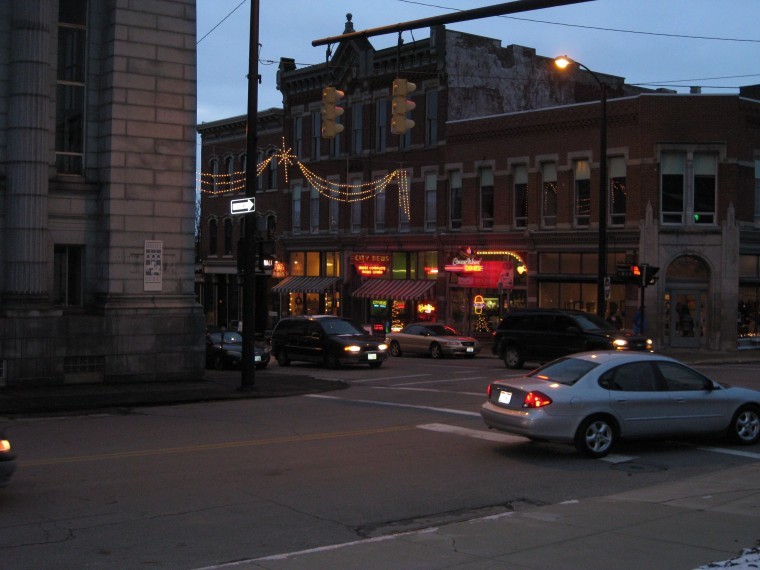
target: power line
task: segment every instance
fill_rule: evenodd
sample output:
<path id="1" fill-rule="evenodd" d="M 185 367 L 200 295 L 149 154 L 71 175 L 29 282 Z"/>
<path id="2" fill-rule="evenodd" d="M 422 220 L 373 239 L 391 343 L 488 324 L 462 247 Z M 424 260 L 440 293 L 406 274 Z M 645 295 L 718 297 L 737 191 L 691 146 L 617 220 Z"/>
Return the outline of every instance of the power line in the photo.
<path id="1" fill-rule="evenodd" d="M 233 9 L 221 20 L 213 27 L 202 37 L 197 41 L 196 45 L 200 44 L 201 42 L 213 32 L 248 0 L 243 0 Z"/>

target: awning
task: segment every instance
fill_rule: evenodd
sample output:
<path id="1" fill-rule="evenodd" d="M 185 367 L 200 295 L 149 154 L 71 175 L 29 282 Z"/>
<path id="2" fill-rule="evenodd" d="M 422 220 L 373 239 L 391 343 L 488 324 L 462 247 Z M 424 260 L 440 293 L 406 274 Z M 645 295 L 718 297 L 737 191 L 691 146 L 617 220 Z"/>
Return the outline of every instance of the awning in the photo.
<path id="1" fill-rule="evenodd" d="M 353 297 L 373 299 L 416 300 L 429 298 L 428 294 L 435 285 L 435 280 L 400 280 L 372 279 L 364 283 L 353 293 Z"/>
<path id="2" fill-rule="evenodd" d="M 289 276 L 271 289 L 274 293 L 322 293 L 333 289 L 341 278 L 337 277 L 319 277 L 297 276 Z"/>

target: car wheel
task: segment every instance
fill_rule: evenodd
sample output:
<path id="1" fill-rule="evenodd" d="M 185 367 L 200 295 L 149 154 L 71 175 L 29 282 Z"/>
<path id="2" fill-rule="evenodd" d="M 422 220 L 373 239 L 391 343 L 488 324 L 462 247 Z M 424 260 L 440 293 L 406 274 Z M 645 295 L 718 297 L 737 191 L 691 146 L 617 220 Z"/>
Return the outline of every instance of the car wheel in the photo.
<path id="1" fill-rule="evenodd" d="M 523 368 L 524 360 L 520 351 L 516 346 L 510 346 L 505 349 L 504 355 L 504 361 L 507 368 L 514 369 Z"/>
<path id="2" fill-rule="evenodd" d="M 378 368 L 382 365 L 382 361 L 375 361 L 377 362 L 373 362 L 369 363 L 369 367 L 375 369 L 373 368 Z"/>
<path id="3" fill-rule="evenodd" d="M 402 355 L 402 352 L 399 343 L 396 341 L 392 341 L 390 345 L 390 354 L 395 357 L 398 357 Z"/>
<path id="4" fill-rule="evenodd" d="M 730 437 L 737 443 L 744 445 L 748 445 L 756 443 L 760 437 L 760 408 L 753 406 L 745 406 L 737 411 L 732 420 L 730 426 Z"/>
<path id="5" fill-rule="evenodd" d="M 221 355 L 217 355 L 214 360 L 213 367 L 217 370 L 223 370 L 226 368 L 224 359 L 223 359 Z"/>
<path id="6" fill-rule="evenodd" d="M 574 442 L 578 451 L 590 457 L 599 458 L 606 456 L 611 450 L 615 444 L 617 439 L 616 428 L 610 420 L 602 416 L 593 416 L 583 421 L 576 433 Z"/>
<path id="7" fill-rule="evenodd" d="M 433 343 L 430 347 L 430 354 L 431 358 L 435 359 L 439 359 L 443 357 L 443 351 L 439 343 Z"/>
<path id="8" fill-rule="evenodd" d="M 336 369 L 340 367 L 340 363 L 338 357 L 332 353 L 328 353 L 325 357 L 325 366 L 329 369 Z"/>
<path id="9" fill-rule="evenodd" d="M 279 365 L 282 366 L 289 366 L 291 362 L 285 350 L 280 350 L 276 355 L 276 359 Z"/>

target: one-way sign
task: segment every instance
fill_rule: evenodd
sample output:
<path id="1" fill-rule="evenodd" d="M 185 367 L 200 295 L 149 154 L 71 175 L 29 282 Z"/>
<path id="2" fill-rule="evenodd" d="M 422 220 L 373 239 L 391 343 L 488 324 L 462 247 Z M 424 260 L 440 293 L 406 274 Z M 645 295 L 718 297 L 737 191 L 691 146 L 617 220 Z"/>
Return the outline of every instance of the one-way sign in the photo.
<path id="1" fill-rule="evenodd" d="M 231 200 L 230 204 L 231 206 L 231 214 L 245 214 L 255 210 L 255 198 L 246 198 L 242 199 Z"/>

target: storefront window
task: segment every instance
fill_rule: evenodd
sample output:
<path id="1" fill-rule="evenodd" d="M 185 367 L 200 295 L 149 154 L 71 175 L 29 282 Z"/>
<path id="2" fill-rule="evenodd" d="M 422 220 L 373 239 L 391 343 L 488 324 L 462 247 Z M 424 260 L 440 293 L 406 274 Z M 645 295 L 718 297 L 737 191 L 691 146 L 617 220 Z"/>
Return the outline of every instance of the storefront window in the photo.
<path id="1" fill-rule="evenodd" d="M 417 261 L 418 257 L 417 252 L 394 252 L 392 255 L 392 279 L 417 279 Z"/>
<path id="2" fill-rule="evenodd" d="M 292 252 L 290 255 L 290 276 L 302 276 L 306 275 L 305 270 L 306 265 L 305 260 L 305 252 Z"/>
<path id="3" fill-rule="evenodd" d="M 320 252 L 306 252 L 306 275 L 311 276 L 320 276 Z"/>
<path id="4" fill-rule="evenodd" d="M 425 252 L 420 252 L 418 257 L 419 263 L 417 273 L 420 279 L 431 279 L 435 280 L 438 276 L 438 251 L 427 251 Z"/>
<path id="5" fill-rule="evenodd" d="M 739 274 L 741 279 L 754 281 L 754 283 L 740 283 L 737 315 L 738 333 L 738 338 L 756 341 L 760 341 L 760 285 L 757 284 L 757 280 L 760 276 L 760 256 L 750 255 L 741 255 L 739 262 Z"/>
<path id="6" fill-rule="evenodd" d="M 325 267 L 324 276 L 340 276 L 340 254 L 337 252 L 325 252 Z"/>

